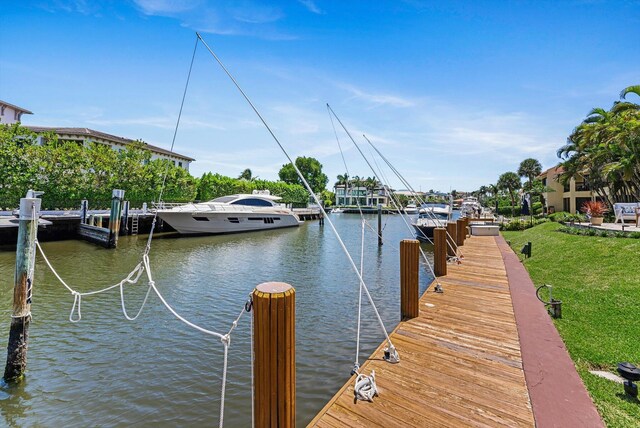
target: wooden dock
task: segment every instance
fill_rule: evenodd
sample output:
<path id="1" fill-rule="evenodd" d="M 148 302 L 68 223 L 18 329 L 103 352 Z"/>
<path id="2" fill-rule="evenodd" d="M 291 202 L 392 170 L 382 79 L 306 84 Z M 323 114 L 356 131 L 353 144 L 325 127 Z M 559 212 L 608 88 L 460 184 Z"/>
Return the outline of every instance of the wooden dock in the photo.
<path id="1" fill-rule="evenodd" d="M 390 364 L 381 359 L 386 342 L 382 344 L 362 366 L 360 372 L 368 375 L 374 369 L 379 393 L 372 403 L 362 401 L 354 402 L 353 376 L 311 422 L 308 426 L 329 427 L 370 427 L 374 426 L 459 427 L 463 426 L 486 427 L 534 427 L 535 423 L 523 368 L 519 339 L 505 267 L 501 253 L 494 237 L 474 236 L 466 240 L 462 250 L 465 257 L 461 265 L 448 265 L 448 274 L 439 279 L 445 293 L 438 294 L 428 291 L 421 297 L 419 317 L 400 323 L 391 335 L 391 340 L 398 350 L 401 360 L 399 364 Z"/>

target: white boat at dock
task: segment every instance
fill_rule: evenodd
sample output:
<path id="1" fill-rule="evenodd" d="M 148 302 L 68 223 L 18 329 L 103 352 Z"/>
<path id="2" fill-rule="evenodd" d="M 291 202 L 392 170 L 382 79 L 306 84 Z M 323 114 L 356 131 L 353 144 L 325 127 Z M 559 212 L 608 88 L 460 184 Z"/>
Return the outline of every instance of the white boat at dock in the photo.
<path id="1" fill-rule="evenodd" d="M 220 197 L 207 202 L 182 204 L 163 204 L 159 206 L 157 212 L 158 216 L 181 234 L 224 234 L 299 226 L 301 222 L 298 216 L 290 209 L 277 203 L 280 197 L 270 195 L 268 191 L 254 191 L 253 194 L 237 194 Z"/>
<path id="2" fill-rule="evenodd" d="M 433 238 L 433 232 L 436 227 L 446 227 L 446 225 L 451 218 L 452 212 L 451 205 L 448 204 L 428 203 L 427 204 L 423 204 L 419 210 L 420 215 L 419 216 L 412 225 L 416 231 L 416 238 L 425 241 L 429 238 Z"/>

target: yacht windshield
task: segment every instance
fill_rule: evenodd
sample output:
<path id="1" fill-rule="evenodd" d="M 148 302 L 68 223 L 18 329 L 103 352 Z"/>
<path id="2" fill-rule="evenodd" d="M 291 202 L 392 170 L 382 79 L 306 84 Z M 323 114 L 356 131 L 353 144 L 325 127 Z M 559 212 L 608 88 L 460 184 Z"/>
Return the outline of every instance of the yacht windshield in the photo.
<path id="1" fill-rule="evenodd" d="M 226 196 L 222 197 L 219 197 L 210 201 L 211 202 L 223 203 L 227 203 L 237 198 L 237 196 Z"/>

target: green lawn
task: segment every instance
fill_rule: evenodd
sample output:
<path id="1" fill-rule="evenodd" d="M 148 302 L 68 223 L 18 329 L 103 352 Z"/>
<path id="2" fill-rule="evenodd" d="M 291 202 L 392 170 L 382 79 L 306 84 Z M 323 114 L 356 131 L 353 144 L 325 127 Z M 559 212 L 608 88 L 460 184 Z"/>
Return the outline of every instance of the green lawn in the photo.
<path id="1" fill-rule="evenodd" d="M 523 261 L 535 285 L 553 284 L 553 297 L 563 301 L 562 318 L 554 321 L 583 380 L 600 413 L 608 427 L 640 427 L 640 401 L 632 401 L 625 396 L 621 385 L 590 374 L 589 369 L 608 370 L 615 373 L 616 363 L 626 360 L 640 366 L 640 239 L 608 238 L 569 235 L 557 231 L 559 223 L 545 223 L 522 232 L 502 232 L 517 253 L 527 241 L 532 242 L 532 257 Z"/>

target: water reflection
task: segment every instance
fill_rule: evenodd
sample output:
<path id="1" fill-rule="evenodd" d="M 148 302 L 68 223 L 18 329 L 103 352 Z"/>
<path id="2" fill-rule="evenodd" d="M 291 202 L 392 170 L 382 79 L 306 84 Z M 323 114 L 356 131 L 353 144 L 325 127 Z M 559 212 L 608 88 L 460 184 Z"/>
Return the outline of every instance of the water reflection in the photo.
<path id="1" fill-rule="evenodd" d="M 0 410 L 7 426 L 154 426 L 161 425 L 192 426 L 214 425 L 218 422 L 223 349 L 218 339 L 196 332 L 174 319 L 153 295 L 137 322 L 128 322 L 120 313 L 119 290 L 83 299 L 82 321 L 73 325 L 68 319 L 73 299 L 38 260 L 36 273 L 27 381 L 16 387 L 0 389 Z M 329 227 L 310 222 L 298 228 L 233 235 L 154 240 L 150 258 L 158 288 L 179 313 L 201 326 L 226 333 L 255 285 L 267 281 L 290 282 L 296 289 L 297 423 L 303 427 L 347 380 L 354 360 L 358 282 Z M 77 241 L 52 242 L 43 245 L 52 263 L 74 288 L 84 292 L 115 283 L 137 264 L 147 239 L 143 236 L 123 237 L 115 252 Z M 399 239 L 411 237 L 400 217 L 388 215 L 384 232 L 385 244 L 379 249 L 376 236 L 367 230 L 364 276 L 388 330 L 397 324 L 399 317 Z M 250 425 L 250 357 L 249 316 L 245 316 L 233 334 L 230 350 L 225 422 L 228 427 Z M 384 337 L 366 299 L 363 308 L 361 363 L 377 347 Z M 359 265 L 360 221 L 356 215 L 333 216 L 349 250 Z M 0 253 L 0 308 L 10 308 L 14 257 L 12 251 Z M 126 289 L 127 311 L 134 314 L 144 298 L 146 283 Z M 425 267 L 421 271 L 421 290 L 431 281 Z M 9 313 L 5 311 L 2 333 L 8 337 Z M 375 215 L 369 220 L 375 229 Z"/>

